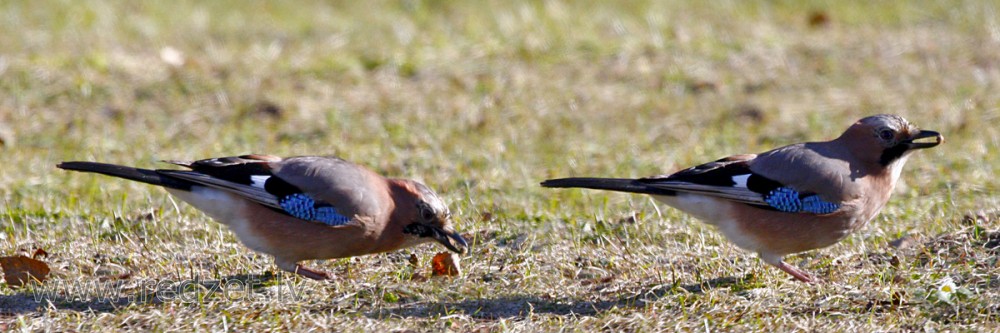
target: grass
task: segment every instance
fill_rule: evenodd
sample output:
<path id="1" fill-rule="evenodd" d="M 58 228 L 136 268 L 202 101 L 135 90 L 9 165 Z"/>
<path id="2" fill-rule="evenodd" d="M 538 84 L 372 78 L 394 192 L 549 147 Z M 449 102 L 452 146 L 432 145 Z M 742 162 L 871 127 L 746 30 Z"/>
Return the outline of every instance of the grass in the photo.
<path id="1" fill-rule="evenodd" d="M 843 2 L 568 2 L 446 1 L 349 2 L 132 2 L 4 1 L 0 10 L 0 79 L 0 256 L 44 248 L 56 273 L 44 286 L 23 289 L 0 285 L 0 331 L 68 330 L 237 331 L 259 330 L 415 331 L 702 331 L 826 331 L 997 330 L 1000 319 L 997 258 L 1000 120 L 1000 30 L 996 3 L 973 1 L 847 3 Z M 334 154 L 389 175 L 421 179 L 443 195 L 474 248 L 463 260 L 464 277 L 422 280 L 437 246 L 427 245 L 401 252 L 315 263 L 339 278 L 322 284 L 278 274 L 270 259 L 247 250 L 227 230 L 156 188 L 114 179 L 58 171 L 53 165 L 62 160 L 90 160 L 158 168 L 157 160 L 203 158 L 252 152 L 281 155 Z M 827 284 L 802 285 L 730 244 L 709 227 L 645 197 L 592 191 L 541 189 L 537 182 L 555 176 L 644 176 L 664 173 L 730 154 L 760 151 L 797 141 L 830 139 L 859 117 L 884 112 L 901 114 L 920 126 L 945 133 L 947 143 L 912 157 L 890 204 L 866 228 L 833 247 L 790 257 L 789 261 L 824 278 Z M 110 301 L 63 290 L 37 301 L 33 295 L 109 279 L 106 284 L 125 292 Z M 950 278 L 958 291 L 946 302 L 935 291 Z M 904 237 L 908 245 L 896 248 L 889 244 Z M 421 261 L 415 268 L 408 261 L 411 252 Z M 810 26 L 810 15 L 827 18 Z M 247 288 L 218 288 L 220 282 Z"/>

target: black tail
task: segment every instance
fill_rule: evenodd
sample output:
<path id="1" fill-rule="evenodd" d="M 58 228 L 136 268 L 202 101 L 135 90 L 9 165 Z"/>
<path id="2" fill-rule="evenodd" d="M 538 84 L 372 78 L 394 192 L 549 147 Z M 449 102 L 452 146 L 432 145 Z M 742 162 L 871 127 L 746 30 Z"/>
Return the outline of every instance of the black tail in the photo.
<path id="1" fill-rule="evenodd" d="M 76 171 L 97 173 L 141 182 L 154 185 L 183 190 L 190 190 L 193 183 L 164 175 L 152 170 L 135 168 L 119 165 L 91 162 L 72 161 L 74 162 L 63 162 L 57 165 L 58 168 Z"/>
<path id="2" fill-rule="evenodd" d="M 642 183 L 634 179 L 606 178 L 564 178 L 560 179 L 551 179 L 542 182 L 540 186 L 552 188 L 583 188 L 645 194 L 660 195 L 675 195 L 676 191 L 652 187 Z"/>

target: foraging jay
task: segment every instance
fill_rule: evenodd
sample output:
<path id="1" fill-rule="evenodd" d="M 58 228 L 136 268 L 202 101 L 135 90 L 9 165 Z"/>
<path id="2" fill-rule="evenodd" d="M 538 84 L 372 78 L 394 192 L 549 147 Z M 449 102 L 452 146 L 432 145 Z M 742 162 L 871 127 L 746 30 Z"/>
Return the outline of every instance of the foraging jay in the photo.
<path id="1" fill-rule="evenodd" d="M 276 265 L 283 270 L 316 280 L 330 279 L 332 275 L 301 265 L 302 260 L 339 258 L 391 251 L 435 240 L 456 253 L 464 253 L 468 243 L 451 227 L 449 210 L 436 193 L 422 183 L 406 179 L 387 179 L 366 168 L 335 157 L 306 156 L 286 158 L 264 155 L 247 155 L 192 161 L 165 161 L 191 170 L 151 170 L 91 162 L 63 162 L 57 166 L 62 169 L 103 174 L 164 187 L 167 191 L 229 227 L 248 248 L 274 256 Z"/>
<path id="2" fill-rule="evenodd" d="M 895 115 L 876 115 L 861 119 L 848 128 L 841 136 L 831 141 L 794 144 L 759 154 L 735 155 L 666 175 L 635 179 L 597 178 L 567 178 L 546 180 L 540 185 L 553 188 L 586 188 L 646 194 L 718 228 L 727 238 L 741 248 L 758 253 L 761 259 L 804 282 L 814 282 L 814 277 L 783 261 L 784 256 L 832 245 L 863 226 L 877 214 L 888 200 L 911 152 L 939 145 L 945 139 L 937 132 L 918 129 L 903 118 Z M 918 140 L 934 137 L 934 141 Z"/>

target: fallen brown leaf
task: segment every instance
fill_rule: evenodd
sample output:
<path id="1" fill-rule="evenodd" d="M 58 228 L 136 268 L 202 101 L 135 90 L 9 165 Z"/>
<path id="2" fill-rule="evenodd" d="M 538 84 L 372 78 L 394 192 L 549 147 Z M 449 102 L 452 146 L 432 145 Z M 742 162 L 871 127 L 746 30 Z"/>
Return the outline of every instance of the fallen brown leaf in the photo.
<path id="1" fill-rule="evenodd" d="M 457 276 L 461 275 L 460 260 L 457 254 L 446 252 L 442 252 L 437 254 L 433 257 L 431 262 L 432 266 L 432 276 Z"/>
<path id="2" fill-rule="evenodd" d="M 31 258 L 36 259 L 40 257 L 48 257 L 49 254 L 43 249 L 41 248 L 37 248 L 33 254 Z"/>
<path id="3" fill-rule="evenodd" d="M 819 28 L 828 26 L 830 22 L 830 17 L 828 13 L 824 11 L 814 11 L 808 14 L 808 25 L 812 28 Z"/>
<path id="4" fill-rule="evenodd" d="M 0 257 L 0 268 L 2 268 L 7 285 L 14 287 L 18 287 L 33 281 L 45 281 L 50 271 L 49 266 L 44 262 L 22 255 L 16 255 L 18 256 Z"/>

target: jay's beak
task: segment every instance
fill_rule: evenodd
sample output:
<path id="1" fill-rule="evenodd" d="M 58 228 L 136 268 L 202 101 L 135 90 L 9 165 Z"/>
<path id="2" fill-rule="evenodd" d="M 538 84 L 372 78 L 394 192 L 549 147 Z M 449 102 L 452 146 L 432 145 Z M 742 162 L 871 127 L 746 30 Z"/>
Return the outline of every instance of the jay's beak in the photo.
<path id="1" fill-rule="evenodd" d="M 911 149 L 921 149 L 934 147 L 944 142 L 943 136 L 939 133 L 935 131 L 922 130 L 910 139 L 903 142 Z M 927 138 L 931 138 L 932 136 L 936 140 L 932 142 L 917 142 L 916 140 Z"/>
<path id="2" fill-rule="evenodd" d="M 450 250 L 457 253 L 462 254 L 466 253 L 468 245 L 464 239 L 458 232 L 452 231 L 447 231 L 442 229 L 434 228 L 434 231 L 432 237 L 438 242 L 440 243 Z"/>
<path id="3" fill-rule="evenodd" d="M 419 237 L 429 237 L 438 242 L 450 250 L 463 255 L 466 252 L 468 245 L 466 241 L 462 238 L 458 232 L 446 230 L 443 228 L 435 226 L 430 226 L 419 223 L 412 223 L 403 228 L 403 233 L 415 235 Z"/>

